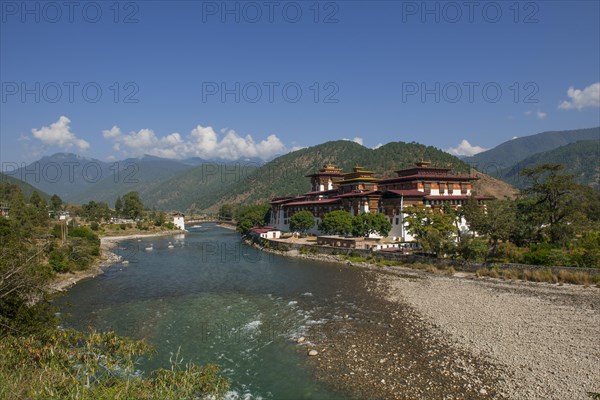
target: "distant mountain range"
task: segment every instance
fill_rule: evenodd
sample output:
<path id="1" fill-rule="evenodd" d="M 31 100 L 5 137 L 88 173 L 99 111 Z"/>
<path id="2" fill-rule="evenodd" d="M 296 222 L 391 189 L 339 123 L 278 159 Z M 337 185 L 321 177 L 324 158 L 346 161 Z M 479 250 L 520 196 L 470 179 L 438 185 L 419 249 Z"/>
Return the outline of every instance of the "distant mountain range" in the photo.
<path id="1" fill-rule="evenodd" d="M 469 173 L 469 165 L 455 157 L 436 148 L 415 143 L 392 142 L 373 150 L 350 141 L 341 140 L 325 143 L 286 154 L 264 164 L 255 160 L 235 162 L 212 162 L 200 159 L 174 160 L 148 156 L 116 162 L 104 162 L 67 153 L 58 153 L 52 156 L 44 157 L 37 162 L 12 172 L 13 177 L 20 178 L 46 192 L 55 193 L 68 202 L 81 204 L 90 201 L 106 201 L 112 206 L 116 197 L 131 191 L 138 191 L 147 207 L 165 210 L 196 211 L 216 211 L 222 203 L 256 202 L 267 201 L 274 196 L 295 195 L 310 190 L 309 180 L 306 175 L 314 172 L 328 162 L 334 163 L 347 172 L 357 165 L 373 170 L 378 176 L 385 177 L 393 175 L 395 170 L 410 166 L 421 160 L 430 160 L 433 165 L 448 167 L 455 172 Z M 510 185 L 476 172 L 482 179 L 475 186 L 480 193 L 498 196 L 514 195 L 515 191 Z M 55 176 L 58 168 L 63 175 Z"/>
<path id="2" fill-rule="evenodd" d="M 546 163 L 555 163 L 564 164 L 568 172 L 574 175 L 577 182 L 599 190 L 600 162 L 600 127 L 563 131 L 551 131 L 514 139 L 503 143 L 489 150 L 470 157 L 463 158 L 463 160 L 484 173 L 498 178 L 518 188 L 523 188 L 527 183 L 519 174 L 523 169 Z"/>
<path id="3" fill-rule="evenodd" d="M 56 193 L 68 202 L 81 204 L 90 201 L 106 201 L 112 206 L 117 197 L 131 191 L 138 191 L 147 207 L 165 210 L 196 211 L 215 211 L 224 203 L 250 203 L 266 201 L 275 196 L 295 195 L 311 190 L 307 176 L 331 161 L 346 172 L 359 165 L 372 170 L 380 177 L 392 176 L 394 170 L 411 166 L 422 160 L 430 160 L 434 166 L 450 167 L 456 173 L 471 173 L 478 177 L 475 188 L 478 193 L 499 197 L 516 195 L 516 188 L 522 188 L 525 183 L 518 172 L 541 163 L 563 163 L 579 182 L 599 189 L 600 127 L 567 131 L 546 132 L 505 142 L 492 149 L 462 160 L 437 148 L 416 143 L 392 142 L 373 150 L 351 141 L 333 141 L 285 154 L 265 164 L 258 160 L 223 162 L 195 158 L 178 160 L 147 156 L 114 162 L 105 162 L 68 153 L 56 153 L 10 173 L 11 177 L 21 179 L 30 185 L 24 187 L 29 194 L 35 187 L 46 193 Z"/>
<path id="4" fill-rule="evenodd" d="M 57 153 L 50 156 L 44 156 L 39 160 L 6 173 L 9 178 L 29 185 L 38 189 L 38 191 L 59 195 L 64 201 L 78 204 L 87 202 L 91 200 L 107 202 L 112 205 L 118 196 L 131 191 L 138 191 L 143 198 L 157 198 L 153 194 L 157 187 L 164 183 L 168 183 L 171 178 L 181 173 L 199 168 L 204 170 L 206 174 L 210 174 L 215 168 L 211 165 L 238 165 L 238 162 L 225 163 L 197 158 L 191 158 L 182 160 L 168 159 L 148 155 L 138 158 L 131 158 L 119 161 L 107 162 L 70 153 Z M 264 163 L 259 159 L 250 159 L 243 161 L 248 165 L 260 166 Z M 158 198 L 152 205 L 161 203 Z"/>

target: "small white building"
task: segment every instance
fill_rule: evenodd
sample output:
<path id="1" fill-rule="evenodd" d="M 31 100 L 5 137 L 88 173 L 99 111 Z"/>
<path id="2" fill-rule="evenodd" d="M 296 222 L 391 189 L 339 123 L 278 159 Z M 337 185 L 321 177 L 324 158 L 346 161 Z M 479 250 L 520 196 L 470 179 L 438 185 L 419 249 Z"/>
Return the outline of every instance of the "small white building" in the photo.
<path id="1" fill-rule="evenodd" d="M 184 214 L 180 213 L 177 213 L 173 215 L 173 223 L 177 228 L 181 230 L 185 230 L 185 223 Z"/>
<path id="2" fill-rule="evenodd" d="M 281 238 L 281 231 L 276 229 L 275 228 L 270 226 L 265 226 L 267 227 L 258 228 L 258 227 L 250 229 L 250 233 L 258 236 L 265 239 L 277 239 Z"/>
<path id="3" fill-rule="evenodd" d="M 281 238 L 281 231 L 277 230 L 272 230 L 274 231 L 270 231 L 263 233 L 260 234 L 261 238 L 270 239 L 277 239 Z"/>

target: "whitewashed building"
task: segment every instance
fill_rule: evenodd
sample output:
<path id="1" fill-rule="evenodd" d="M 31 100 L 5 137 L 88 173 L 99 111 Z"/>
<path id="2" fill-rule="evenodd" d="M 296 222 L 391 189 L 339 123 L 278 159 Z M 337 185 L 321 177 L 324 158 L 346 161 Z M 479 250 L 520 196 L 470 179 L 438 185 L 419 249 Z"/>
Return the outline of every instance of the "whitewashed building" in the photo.
<path id="1" fill-rule="evenodd" d="M 177 228 L 181 230 L 185 230 L 185 223 L 184 214 L 180 213 L 177 213 L 173 215 L 173 223 Z"/>

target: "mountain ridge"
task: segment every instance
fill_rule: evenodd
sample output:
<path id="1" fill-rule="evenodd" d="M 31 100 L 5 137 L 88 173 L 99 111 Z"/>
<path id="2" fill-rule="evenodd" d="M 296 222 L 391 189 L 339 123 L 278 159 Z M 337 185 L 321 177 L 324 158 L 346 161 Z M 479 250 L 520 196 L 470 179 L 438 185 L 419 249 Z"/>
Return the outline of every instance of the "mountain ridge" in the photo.
<path id="1" fill-rule="evenodd" d="M 583 140 L 593 140 L 600 139 L 600 127 L 587 128 L 558 131 L 547 131 L 532 135 L 516 138 L 502 143 L 489 150 L 479 153 L 473 156 L 463 158 L 463 160 L 479 170 L 494 176 L 496 170 L 507 168 L 532 155 L 551 150 L 572 143 Z"/>
<path id="2" fill-rule="evenodd" d="M 600 191 L 600 140 L 583 140 L 572 143 L 544 152 L 534 154 L 507 168 L 499 170 L 496 177 L 519 188 L 525 187 L 526 183 L 519 174 L 522 170 L 541 164 L 561 164 L 565 165 L 565 172 L 573 174 L 575 182 L 589 186 Z"/>

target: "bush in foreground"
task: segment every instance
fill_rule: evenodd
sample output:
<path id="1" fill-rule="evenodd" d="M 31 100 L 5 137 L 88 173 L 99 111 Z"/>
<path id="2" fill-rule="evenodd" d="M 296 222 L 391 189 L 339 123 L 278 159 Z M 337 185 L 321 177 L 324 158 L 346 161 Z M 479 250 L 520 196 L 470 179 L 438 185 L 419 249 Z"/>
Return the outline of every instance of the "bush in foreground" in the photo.
<path id="1" fill-rule="evenodd" d="M 0 337 L 0 353 L 4 357 L 0 367 L 0 398 L 58 399 L 171 399 L 222 398 L 229 388 L 228 381 L 220 376 L 218 366 L 210 364 L 202 367 L 192 363 L 184 364 L 177 356 L 169 369 L 159 369 L 145 377 L 138 368 L 141 357 L 153 350 L 144 342 L 117 336 L 114 332 L 100 333 L 93 331 L 86 334 L 73 330 L 60 330 L 56 329 L 34 335 Z"/>

